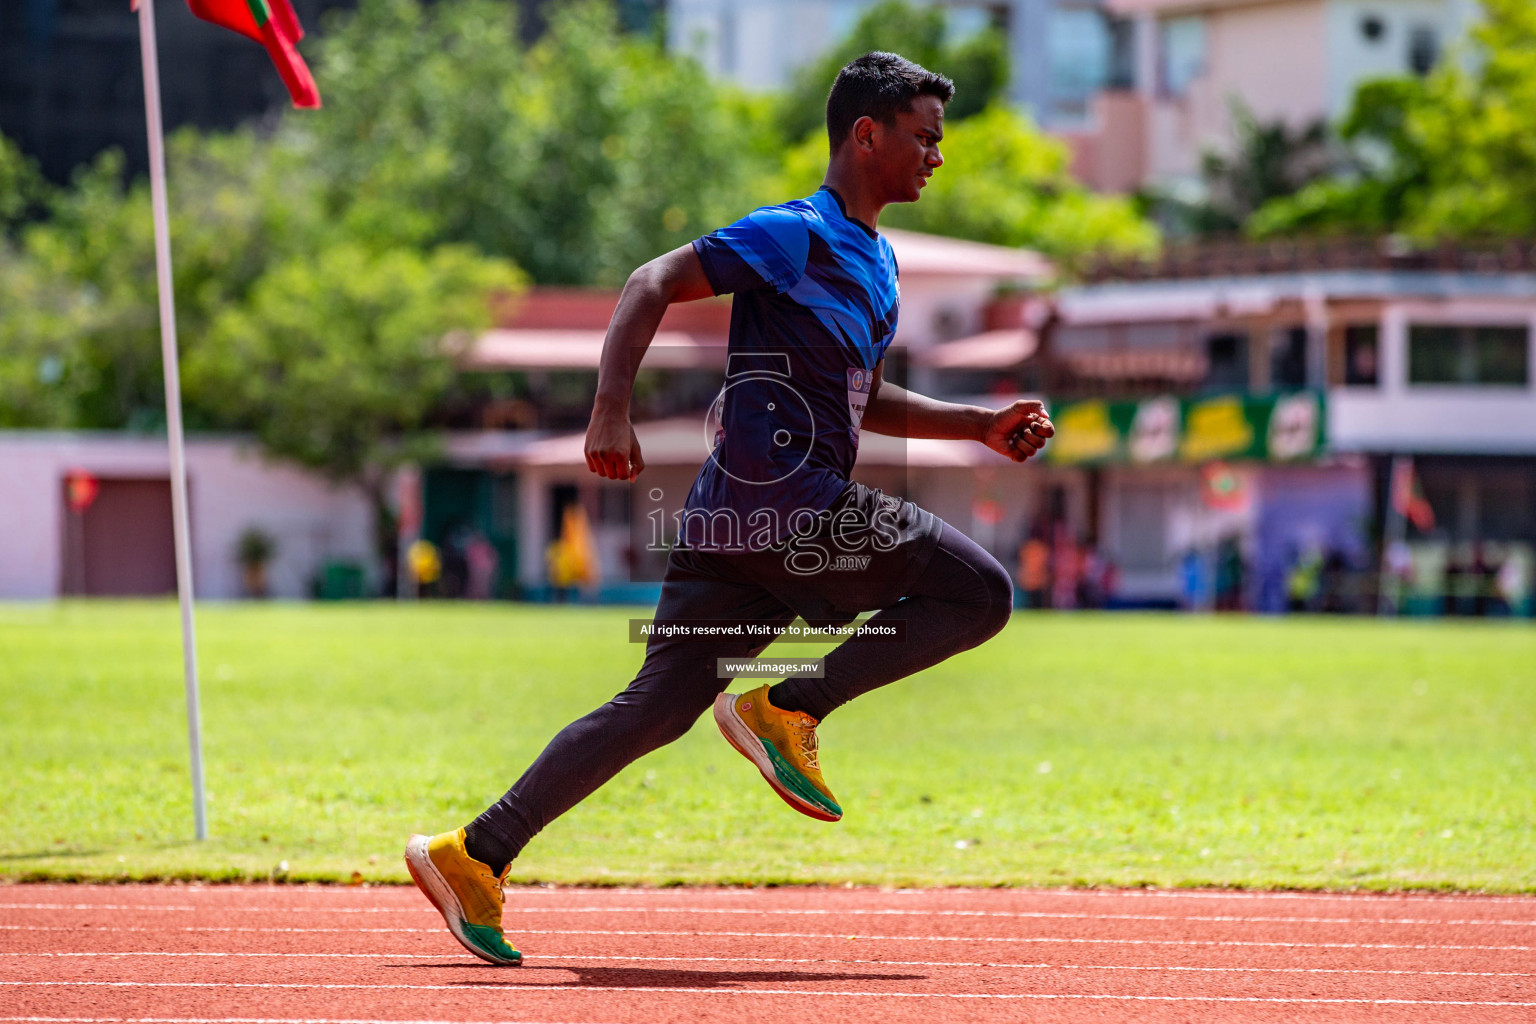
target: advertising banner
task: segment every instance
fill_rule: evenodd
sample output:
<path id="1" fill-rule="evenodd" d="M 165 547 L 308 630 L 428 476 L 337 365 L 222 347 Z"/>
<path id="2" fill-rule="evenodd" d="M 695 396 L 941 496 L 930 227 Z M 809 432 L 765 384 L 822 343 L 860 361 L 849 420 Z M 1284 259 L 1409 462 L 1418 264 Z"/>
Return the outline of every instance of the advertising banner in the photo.
<path id="1" fill-rule="evenodd" d="M 1274 396 L 1220 395 L 1185 398 L 1163 395 L 1136 401 L 1087 400 L 1054 406 L 1050 413 L 1058 433 L 1044 453 L 1051 463 L 1062 465 L 1145 464 L 1172 463 L 1198 464 L 1214 460 L 1303 461 L 1320 455 L 1325 444 L 1323 396 L 1319 392 L 1304 391 Z"/>

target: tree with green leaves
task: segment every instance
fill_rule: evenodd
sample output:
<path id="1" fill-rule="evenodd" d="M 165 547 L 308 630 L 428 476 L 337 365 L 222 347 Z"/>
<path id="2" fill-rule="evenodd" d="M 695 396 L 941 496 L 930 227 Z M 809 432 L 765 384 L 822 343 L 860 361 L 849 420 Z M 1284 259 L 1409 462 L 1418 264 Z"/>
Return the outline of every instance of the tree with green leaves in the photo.
<path id="1" fill-rule="evenodd" d="M 1529 126 L 1536 123 L 1536 7 L 1524 0 L 1482 0 L 1483 19 L 1472 31 L 1468 45 L 1453 51 L 1424 79 L 1399 78 L 1363 84 L 1340 131 L 1353 147 L 1355 162 L 1349 174 L 1313 184 L 1296 195 L 1267 204 L 1248 223 L 1249 232 L 1262 237 L 1294 233 L 1401 233 L 1420 239 L 1530 236 L 1536 233 L 1536 146 Z"/>
<path id="2" fill-rule="evenodd" d="M 76 175 L 72 187 L 51 192 L 45 217 L 20 229 L 12 254 L 13 271 L 0 280 L 0 307 L 30 310 L 26 316 L 7 318 L 13 344 L 0 347 L 4 375 L 16 380 L 42 352 L 50 391 L 58 398 L 48 425 L 94 429 L 155 428 L 164 424 L 153 232 L 147 182 L 124 186 L 121 154 L 110 150 Z M 309 189 L 303 167 L 245 133 L 213 137 L 183 131 L 169 141 L 167 158 L 173 183 L 172 228 L 174 283 L 182 344 L 190 352 L 203 342 L 218 311 L 242 299 L 273 258 L 300 249 L 322 233 L 304 208 Z M 220 405 L 191 393 L 187 402 L 189 424 L 207 426 Z M 8 399 L 0 417 L 20 419 L 20 401 Z"/>
<path id="3" fill-rule="evenodd" d="M 1234 144 L 1229 152 L 1207 151 L 1201 157 L 1202 192 L 1194 201 L 1168 193 L 1153 200 L 1161 218 L 1173 233 L 1203 236 L 1236 234 L 1254 212 L 1273 200 L 1293 196 L 1315 181 L 1330 179 L 1347 163 L 1325 121 L 1320 119 L 1296 128 L 1280 119 L 1261 123 L 1244 103 L 1234 99 L 1230 112 L 1234 130 Z"/>
<path id="4" fill-rule="evenodd" d="M 486 258 L 466 246 L 443 245 L 421 253 L 405 246 L 378 250 L 343 239 L 291 257 L 263 273 L 244 303 L 227 307 L 214 321 L 207 343 L 197 347 L 185 363 L 187 388 L 207 400 L 218 395 L 226 422 L 251 425 L 265 450 L 345 483 L 358 485 L 387 517 L 387 478 L 394 466 L 435 454 L 435 437 L 427 422 L 458 374 L 453 360 L 489 321 L 488 297 L 511 294 L 523 285 L 521 275 L 506 262 Z"/>
<path id="5" fill-rule="evenodd" d="M 519 264 L 537 284 L 617 286 L 636 265 L 746 211 L 747 185 L 771 168 L 777 146 L 767 103 L 750 101 L 710 82 L 696 62 L 668 55 L 653 39 L 624 34 L 611 4 L 582 0 L 550 8 L 546 34 L 526 52 L 518 42 L 513 7 L 497 0 L 449 0 L 429 6 L 414 0 L 363 0 L 354 16 L 333 25 L 316 70 L 328 106 L 312 118 L 289 118 L 327 177 L 330 205 L 353 231 L 403 244 L 466 243 Z"/>
<path id="6" fill-rule="evenodd" d="M 31 159 L 25 156 L 12 141 L 0 134 L 0 238 L 10 237 L 20 226 L 38 214 L 46 203 L 51 190 Z"/>
<path id="7" fill-rule="evenodd" d="M 264 142 L 248 132 L 209 136 L 183 131 L 169 141 L 168 163 L 172 192 L 172 251 L 187 421 L 193 428 L 253 430 L 270 452 L 376 492 L 377 474 L 390 452 L 419 446 L 423 422 L 456 371 L 444 337 L 489 326 L 493 296 L 519 291 L 525 280 L 513 265 L 460 245 L 408 246 L 326 217 L 321 176 L 301 148 Z M 0 351 L 0 424 L 112 429 L 159 429 L 165 422 L 149 190 L 143 182 L 122 186 L 120 154 L 108 153 L 54 198 L 49 218 L 24 229 L 19 245 L 0 258 L 0 304 L 25 312 L 3 318 Z"/>

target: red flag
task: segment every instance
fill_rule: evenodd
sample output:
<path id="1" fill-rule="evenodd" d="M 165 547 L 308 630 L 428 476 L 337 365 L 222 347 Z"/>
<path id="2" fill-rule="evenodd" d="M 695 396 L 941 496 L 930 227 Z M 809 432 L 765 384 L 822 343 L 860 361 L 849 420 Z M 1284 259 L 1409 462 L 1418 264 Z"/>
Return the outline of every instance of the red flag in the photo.
<path id="1" fill-rule="evenodd" d="M 192 13 L 200 19 L 228 28 L 261 43 L 266 49 L 290 93 L 295 107 L 318 108 L 321 104 L 318 90 L 305 62 L 296 49 L 296 44 L 303 36 L 303 31 L 288 0 L 187 0 Z"/>
<path id="2" fill-rule="evenodd" d="M 1411 458 L 1399 457 L 1392 462 L 1391 497 L 1394 510 L 1405 517 L 1422 532 L 1432 530 L 1436 524 L 1433 509 L 1421 489 Z"/>
<path id="3" fill-rule="evenodd" d="M 99 482 L 96 477 L 82 470 L 74 470 L 66 478 L 66 490 L 68 506 L 72 512 L 83 513 L 92 505 L 99 493 Z"/>

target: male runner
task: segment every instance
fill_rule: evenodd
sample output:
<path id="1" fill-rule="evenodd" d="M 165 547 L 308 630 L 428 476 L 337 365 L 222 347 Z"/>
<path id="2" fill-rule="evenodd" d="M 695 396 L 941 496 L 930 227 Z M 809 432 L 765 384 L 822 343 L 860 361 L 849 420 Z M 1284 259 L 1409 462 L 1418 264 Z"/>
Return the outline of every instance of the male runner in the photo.
<path id="1" fill-rule="evenodd" d="M 891 53 L 869 53 L 841 69 L 826 106 L 831 159 L 823 187 L 808 198 L 766 208 L 652 261 L 631 274 L 615 310 L 601 357 L 597 395 L 585 445 L 588 468 L 604 478 L 633 481 L 645 465 L 628 413 L 637 368 L 668 304 L 734 292 L 726 384 L 711 413 L 718 418 L 715 446 L 692 486 L 664 578 L 656 623 L 767 624 L 770 635 L 652 636 L 637 678 L 611 701 L 562 730 L 503 798 L 462 829 L 409 840 L 405 859 L 413 877 L 467 950 L 494 964 L 519 964 L 522 956 L 504 939 L 502 882 L 512 861 L 539 831 L 640 756 L 682 736 L 711 704 L 720 730 L 791 806 L 817 819 L 836 822 L 843 813 L 820 772 L 815 727 L 845 701 L 978 645 L 1004 627 L 1012 608 L 1012 584 L 1003 566 L 964 535 L 915 505 L 849 481 L 860 428 L 900 437 L 973 439 L 1022 463 L 1042 447 L 1054 431 L 1039 402 L 1018 400 L 1000 411 L 935 401 L 882 381 L 883 358 L 895 332 L 899 299 L 896 263 L 889 243 L 874 231 L 880 212 L 890 202 L 913 202 L 940 164 L 944 107 L 954 92 L 950 81 Z M 724 694 L 716 659 L 753 657 L 798 616 L 813 624 L 843 624 L 876 609 L 869 623 L 905 631 L 899 643 L 857 633 L 826 656 L 824 679 L 795 678 L 738 695 Z"/>

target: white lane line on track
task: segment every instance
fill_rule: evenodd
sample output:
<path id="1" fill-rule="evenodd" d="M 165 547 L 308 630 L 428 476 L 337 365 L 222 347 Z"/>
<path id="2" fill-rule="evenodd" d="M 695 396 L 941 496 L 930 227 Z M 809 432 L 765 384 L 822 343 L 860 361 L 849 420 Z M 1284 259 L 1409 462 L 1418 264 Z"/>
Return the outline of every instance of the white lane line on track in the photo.
<path id="1" fill-rule="evenodd" d="M 1275 900 L 1315 900 L 1355 902 L 1406 902 L 1505 903 L 1529 906 L 1536 905 L 1536 896 L 1508 896 L 1452 892 L 1340 892 L 1288 890 L 1280 891 L 1139 888 L 1135 889 L 1094 888 L 990 889 L 951 887 L 932 889 L 885 889 L 875 886 L 831 890 L 813 886 L 774 887 L 779 893 L 812 890 L 819 896 L 873 891 L 902 898 L 970 896 L 991 900 L 1013 896 L 1080 897 L 1156 899 Z M 414 896 L 415 890 L 404 883 L 364 883 L 358 886 L 326 883 L 258 884 L 185 884 L 163 885 L 156 883 L 138 888 L 173 889 L 179 892 L 214 894 L 281 893 L 288 895 L 358 896 L 362 894 Z M 560 897 L 579 892 L 585 897 L 611 896 L 667 898 L 679 896 L 740 897 L 757 895 L 763 889 L 741 886 L 604 887 L 534 884 L 508 884 L 507 892 L 525 895 Z M 93 887 L 87 884 L 28 883 L 24 883 L 30 891 L 90 892 Z M 132 886 L 115 885 L 94 887 L 119 891 Z"/>
<path id="2" fill-rule="evenodd" d="M 1336 949 L 1463 950 L 1526 952 L 1536 951 L 1536 947 L 1517 945 L 1350 943 L 1317 943 L 1239 940 L 1205 940 L 987 936 L 877 935 L 867 934 L 719 931 L 515 929 L 514 936 L 541 935 L 704 937 L 787 938 L 874 941 L 1055 943 Z M 88 933 L 134 932 L 162 934 L 166 932 L 292 934 L 444 934 L 444 928 L 305 928 L 213 927 L 180 926 L 167 928 L 120 927 L 92 929 Z M 0 925 L 1 930 L 82 932 L 79 927 Z"/>
<path id="3" fill-rule="evenodd" d="M 113 1017 L 0 1017 L 0 1022 L 21 1022 L 25 1024 L 545 1024 L 545 1022 L 515 1021 L 483 1022 L 377 1019 L 279 1018 L 165 1018 L 143 1017 L 135 1018 Z"/>
<path id="4" fill-rule="evenodd" d="M 1009 969 L 1092 970 L 1112 971 L 1307 974 L 1473 977 L 1536 977 L 1529 972 L 1440 971 L 1304 968 L 1205 967 L 1175 965 L 1099 965 L 1043 963 L 879 960 L 867 959 L 680 956 L 552 954 L 533 954 L 525 958 L 523 967 L 537 967 L 546 962 L 637 962 L 871 965 Z M 157 957 L 349 959 L 460 961 L 478 964 L 478 958 L 461 954 L 236 952 L 193 951 L 185 952 L 150 951 L 125 951 L 121 952 L 2 952 L 0 957 L 79 958 Z"/>
<path id="5" fill-rule="evenodd" d="M 1204 996 L 1159 996 L 1065 993 L 958 993 L 831 991 L 808 989 L 751 989 L 656 986 L 548 985 L 514 983 L 489 987 L 502 993 L 536 991 L 571 992 L 623 992 L 685 994 L 738 995 L 996 1000 L 1061 999 L 1235 1003 L 1399 1005 L 1432 1006 L 1536 1007 L 1536 1002 L 1452 1000 L 1423 1000 L 1380 998 L 1327 998 Z M 0 986 L 51 987 L 194 988 L 289 990 L 325 990 L 438 991 L 474 992 L 485 987 L 451 984 L 259 983 L 81 981 L 77 982 L 31 981 L 0 981 Z"/>
<path id="6" fill-rule="evenodd" d="M 1224 923 L 1384 925 L 1426 926 L 1497 926 L 1536 927 L 1536 920 L 1501 919 L 1355 918 L 1276 916 L 1120 914 L 1029 911 L 918 910 L 882 908 L 870 909 L 764 908 L 616 907 L 513 907 L 513 913 L 586 914 L 646 914 L 651 913 L 762 916 L 869 917 L 949 917 L 1032 920 L 1083 920 Z M 352 914 L 401 913 L 431 917 L 430 907 L 364 907 L 330 908 L 246 906 L 216 908 L 217 912 Z M 209 912 L 215 908 L 181 905 L 0 903 L 0 910 L 79 910 Z"/>

